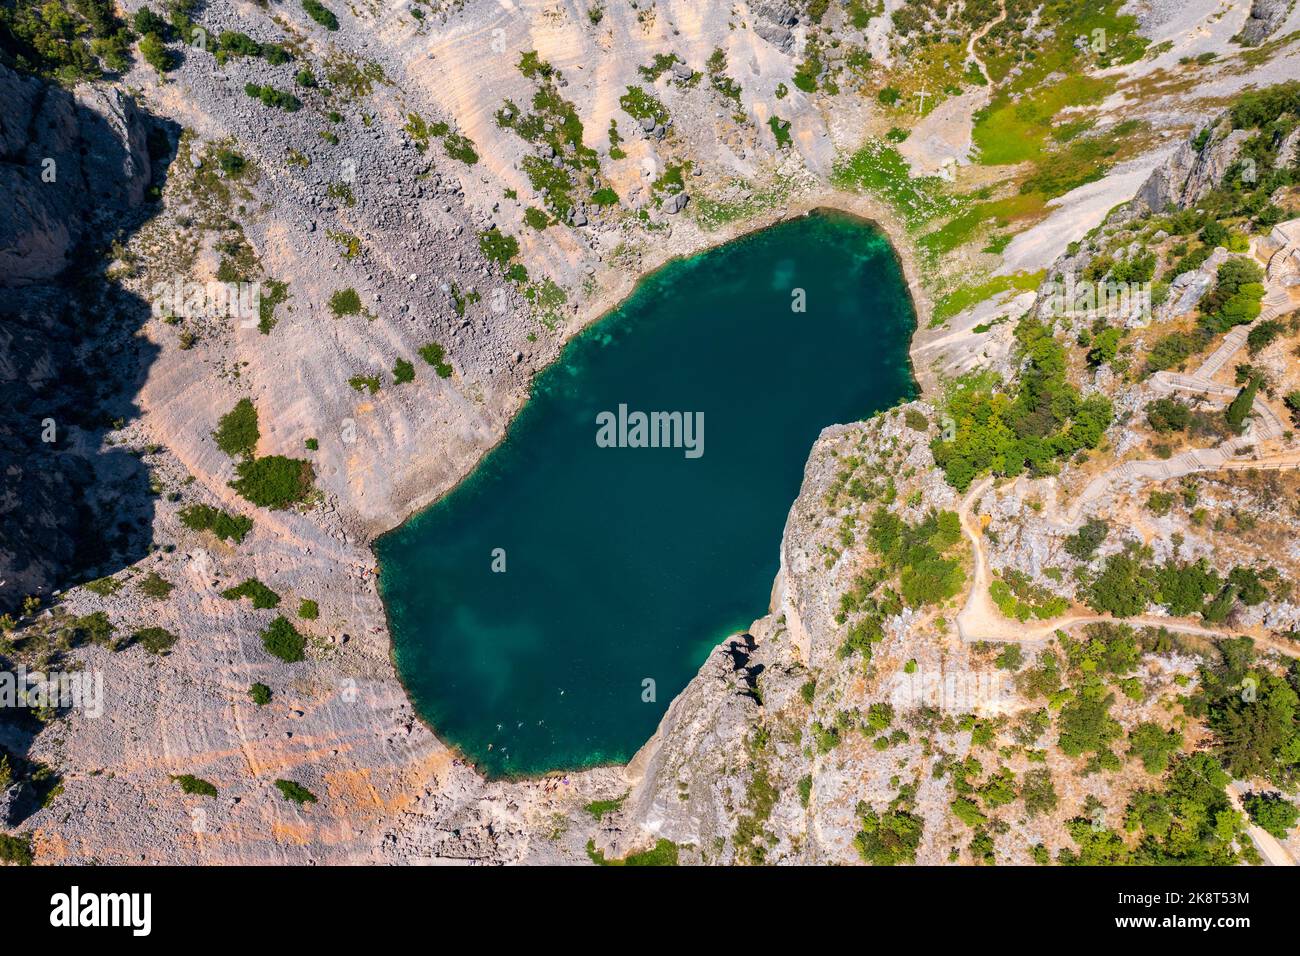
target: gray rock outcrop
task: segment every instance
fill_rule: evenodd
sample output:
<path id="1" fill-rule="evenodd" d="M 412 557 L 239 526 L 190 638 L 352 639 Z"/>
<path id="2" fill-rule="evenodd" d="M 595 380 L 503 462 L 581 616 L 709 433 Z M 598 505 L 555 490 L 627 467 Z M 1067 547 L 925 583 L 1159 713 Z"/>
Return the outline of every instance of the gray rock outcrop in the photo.
<path id="1" fill-rule="evenodd" d="M 1244 130 L 1233 130 L 1221 137 L 1216 132 L 1198 151 L 1194 139 L 1183 143 L 1169 159 L 1154 170 L 1140 189 L 1137 198 L 1153 211 L 1162 211 L 1170 206 L 1185 208 L 1200 200 L 1216 186 L 1240 153 L 1242 146 L 1251 134 Z"/>
<path id="2" fill-rule="evenodd" d="M 132 99 L 114 87 L 83 86 L 73 95 L 58 87 L 0 66 L 0 100 L 7 104 L 0 118 L 0 189 L 9 200 L 0 207 L 0 286 L 20 286 L 51 279 L 66 268 L 70 253 L 99 220 L 141 203 L 151 175 L 145 124 Z"/>
<path id="3" fill-rule="evenodd" d="M 1240 42 L 1249 46 L 1257 45 L 1265 40 L 1282 24 L 1290 8 L 1291 0 L 1254 0 L 1249 16 L 1239 35 Z"/>

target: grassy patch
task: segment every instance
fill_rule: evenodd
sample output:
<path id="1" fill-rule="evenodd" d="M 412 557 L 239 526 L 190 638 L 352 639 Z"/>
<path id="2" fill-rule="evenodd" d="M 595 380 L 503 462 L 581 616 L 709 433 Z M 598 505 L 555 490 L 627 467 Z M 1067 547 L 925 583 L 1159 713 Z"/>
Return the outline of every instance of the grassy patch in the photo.
<path id="1" fill-rule="evenodd" d="M 302 8 L 313 20 L 330 31 L 337 31 L 339 27 L 338 19 L 334 13 L 317 0 L 302 0 Z"/>
<path id="2" fill-rule="evenodd" d="M 415 369 L 411 362 L 404 359 L 397 359 L 393 368 L 394 384 L 401 384 L 409 382 L 413 380 L 415 376 Z"/>
<path id="3" fill-rule="evenodd" d="M 872 139 L 846 160 L 837 164 L 832 172 L 832 182 L 838 187 L 873 193 L 889 203 L 912 229 L 938 216 L 951 214 L 959 208 L 957 201 L 947 194 L 943 180 L 938 177 L 911 178 L 908 165 L 896 148 L 882 141 Z"/>
<path id="4" fill-rule="evenodd" d="M 617 811 L 622 805 L 627 798 L 627 794 L 618 798 L 610 800 L 602 800 L 590 802 L 584 806 L 584 811 L 591 815 L 595 820 L 600 821 L 604 815 Z"/>
<path id="5" fill-rule="evenodd" d="M 221 594 L 224 599 L 236 601 L 246 597 L 251 599 L 253 607 L 259 609 L 266 609 L 273 608 L 279 605 L 280 599 L 279 595 L 264 584 L 255 578 L 249 578 L 237 586 L 224 590 Z"/>
<path id="6" fill-rule="evenodd" d="M 286 800 L 301 805 L 318 803 L 317 797 L 305 787 L 295 782 L 281 779 L 277 779 L 274 784 Z"/>
<path id="7" fill-rule="evenodd" d="M 933 322 L 940 323 L 965 310 L 996 295 L 1012 290 L 1025 291 L 1036 289 L 1046 275 L 1045 270 L 1034 273 L 1019 272 L 1012 275 L 994 276 L 982 282 L 961 287 L 945 295 L 937 301 L 933 311 Z"/>
<path id="8" fill-rule="evenodd" d="M 175 586 L 162 577 L 155 571 L 150 571 L 137 585 L 138 589 L 147 596 L 159 600 L 167 599 Z"/>
<path id="9" fill-rule="evenodd" d="M 0 833 L 0 862 L 21 866 L 31 866 L 34 860 L 30 836 L 26 835 L 13 836 Z"/>
<path id="10" fill-rule="evenodd" d="M 218 796 L 218 790 L 213 784 L 201 778 L 187 774 L 185 775 L 172 775 L 171 780 L 179 785 L 185 794 L 213 797 Z"/>
<path id="11" fill-rule="evenodd" d="M 329 308 L 336 317 L 359 314 L 361 310 L 361 298 L 355 289 L 351 287 L 335 291 L 329 301 Z"/>
<path id="12" fill-rule="evenodd" d="M 179 518 L 184 525 L 192 530 L 201 531 L 209 531 L 222 540 L 233 540 L 236 544 L 241 543 L 253 526 L 252 519 L 242 516 L 235 516 L 207 505 L 198 504 L 182 509 L 179 513 Z"/>
<path id="13" fill-rule="evenodd" d="M 652 849 L 632 854 L 622 859 L 607 859 L 601 851 L 595 848 L 594 841 L 589 840 L 586 848 L 588 856 L 597 866 L 676 866 L 678 862 L 678 848 L 676 844 L 666 839 L 659 839 Z"/>

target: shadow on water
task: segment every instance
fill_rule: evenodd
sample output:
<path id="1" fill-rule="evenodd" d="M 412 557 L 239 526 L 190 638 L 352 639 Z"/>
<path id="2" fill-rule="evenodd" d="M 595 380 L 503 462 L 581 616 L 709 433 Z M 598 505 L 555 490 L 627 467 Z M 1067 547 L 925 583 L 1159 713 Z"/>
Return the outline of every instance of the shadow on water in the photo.
<path id="1" fill-rule="evenodd" d="M 78 97 L 59 86 L 0 67 L 0 89 L 6 106 L 0 118 L 0 190 L 7 198 L 0 212 L 0 531 L 0 614 L 18 615 L 25 596 L 47 597 L 60 589 L 121 570 L 150 553 L 155 502 L 148 469 L 137 451 L 112 445 L 110 434 L 140 416 L 136 398 L 159 349 L 138 333 L 150 317 L 150 303 L 119 285 L 108 272 L 117 248 L 154 215 L 181 130 L 176 124 L 150 116 L 109 90 Z M 15 825 L 35 810 L 58 780 L 25 756 L 42 723 L 29 708 L 0 708 L 0 825 Z M 14 663 L 0 654 L 0 672 L 12 672 Z M 106 114 L 91 107 L 108 102 L 117 107 Z M 42 666 L 58 663 L 46 655 Z"/>

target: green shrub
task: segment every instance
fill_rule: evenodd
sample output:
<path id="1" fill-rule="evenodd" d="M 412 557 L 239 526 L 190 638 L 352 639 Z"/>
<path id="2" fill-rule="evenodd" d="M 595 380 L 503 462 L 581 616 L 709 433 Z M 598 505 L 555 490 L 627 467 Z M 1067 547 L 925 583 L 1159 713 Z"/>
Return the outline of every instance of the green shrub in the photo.
<path id="1" fill-rule="evenodd" d="M 300 805 L 318 803 L 317 797 L 305 787 L 295 782 L 281 779 L 277 779 L 274 784 L 286 800 L 296 803 Z"/>
<path id="2" fill-rule="evenodd" d="M 1023 652 L 1019 644 L 1008 644 L 995 660 L 995 666 L 1000 669 L 1015 672 L 1023 665 Z"/>
<path id="3" fill-rule="evenodd" d="M 1021 793 L 1027 815 L 1032 818 L 1040 814 L 1049 813 L 1055 810 L 1059 802 L 1059 797 L 1054 786 L 1051 771 L 1045 767 L 1026 771 L 1023 778 Z"/>
<path id="4" fill-rule="evenodd" d="M 1247 345 L 1249 354 L 1253 356 L 1266 348 L 1286 331 L 1286 324 L 1275 320 L 1268 320 L 1255 324 L 1250 330 L 1247 337 Z"/>
<path id="5" fill-rule="evenodd" d="M 858 809 L 862 828 L 854 838 L 854 845 L 862 859 L 873 865 L 886 866 L 916 862 L 916 854 L 924 832 L 924 819 L 901 809 L 893 809 L 881 814 L 860 803 Z"/>
<path id="6" fill-rule="evenodd" d="M 221 594 L 225 599 L 237 601 L 245 597 L 251 598 L 253 607 L 259 609 L 267 609 L 276 607 L 280 602 L 279 595 L 254 577 L 244 580 L 240 585 L 224 590 Z"/>
<path id="7" fill-rule="evenodd" d="M 317 601 L 309 599 L 301 599 L 298 612 L 299 619 L 314 620 L 319 617 L 319 607 Z"/>
<path id="8" fill-rule="evenodd" d="M 223 64 L 230 59 L 244 56 L 257 57 L 262 54 L 262 45 L 246 34 L 238 31 L 222 31 L 218 37 L 213 53 L 218 62 Z"/>
<path id="9" fill-rule="evenodd" d="M 185 775 L 173 775 L 170 780 L 179 784 L 183 792 L 190 795 L 198 795 L 210 797 L 216 797 L 218 793 L 217 788 L 209 782 L 201 778 L 187 774 Z"/>
<path id="10" fill-rule="evenodd" d="M 114 651 L 118 649 L 114 635 L 117 629 L 109 620 L 105 612 L 98 611 L 72 619 L 68 629 L 68 636 L 73 644 L 88 643 L 107 647 Z"/>
<path id="11" fill-rule="evenodd" d="M 648 119 L 658 123 L 665 123 L 669 117 L 668 109 L 653 95 L 638 86 L 632 85 L 626 88 L 626 93 L 620 97 L 619 103 L 626 113 L 636 119 Z"/>
<path id="12" fill-rule="evenodd" d="M 131 636 L 131 643 L 139 643 L 148 653 L 160 656 L 166 656 L 178 640 L 177 636 L 163 628 L 155 626 L 141 629 L 134 632 Z"/>
<path id="13" fill-rule="evenodd" d="M 139 45 L 141 57 L 160 74 L 168 73 L 176 67 L 177 63 L 175 55 L 166 47 L 161 37 L 154 33 L 149 33 L 142 38 Z"/>
<path id="14" fill-rule="evenodd" d="M 237 402 L 233 409 L 219 419 L 217 430 L 212 433 L 219 448 L 232 458 L 253 455 L 260 436 L 257 413 L 251 399 L 245 398 Z"/>
<path id="15" fill-rule="evenodd" d="M 777 150 L 783 150 L 789 148 L 792 144 L 792 138 L 790 133 L 791 121 L 787 120 L 782 120 L 774 115 L 769 118 L 768 123 L 769 127 L 775 138 Z"/>
<path id="16" fill-rule="evenodd" d="M 445 150 L 449 156 L 469 166 L 475 165 L 478 161 L 479 157 L 474 149 L 471 141 L 466 136 L 450 133 L 445 136 L 443 141 Z"/>
<path id="17" fill-rule="evenodd" d="M 1142 613 L 1155 594 L 1154 582 L 1139 558 L 1131 549 L 1108 556 L 1101 573 L 1085 591 L 1087 603 L 1095 610 L 1111 614 L 1117 617 L 1133 617 Z"/>
<path id="18" fill-rule="evenodd" d="M 207 505 L 198 504 L 187 507 L 179 512 L 179 518 L 186 527 L 198 531 L 209 531 L 222 540 L 233 540 L 236 544 L 241 543 L 253 526 L 253 520 L 243 516 L 235 516 Z"/>
<path id="19" fill-rule="evenodd" d="M 117 593 L 121 589 L 122 585 L 121 581 L 110 576 L 106 576 L 85 583 L 86 589 L 99 596 L 103 597 L 107 597 Z"/>
<path id="20" fill-rule="evenodd" d="M 1036 477 L 1055 473 L 1057 461 L 1084 449 L 1095 448 L 1114 417 L 1111 402 L 1100 393 L 1083 398 L 1068 379 L 1065 348 L 1053 339 L 1051 327 L 1027 317 L 1018 324 L 1015 334 L 1020 356 L 1029 359 L 1017 382 L 1014 395 L 999 391 L 984 380 L 966 380 L 950 391 L 946 410 L 957 426 L 951 441 L 940 435 L 931 442 L 932 451 L 948 482 L 963 492 L 978 475 L 991 471 L 1014 478 L 1027 470 Z"/>
<path id="21" fill-rule="evenodd" d="M 160 600 L 167 598 L 175 586 L 162 577 L 155 571 L 150 571 L 137 585 L 140 591 L 149 597 Z"/>
<path id="22" fill-rule="evenodd" d="M 274 510 L 280 510 L 302 501 L 311 493 L 315 473 L 308 461 L 280 456 L 269 456 L 239 462 L 236 469 L 237 478 L 229 484 L 242 496 L 254 504 Z"/>
<path id="23" fill-rule="evenodd" d="M 335 14 L 317 0 L 302 0 L 302 8 L 313 20 L 330 31 L 337 31 L 339 27 L 339 22 Z"/>
<path id="24" fill-rule="evenodd" d="M 305 659 L 305 639 L 284 616 L 278 616 L 261 636 L 263 645 L 267 652 L 288 663 L 300 662 Z"/>
<path id="25" fill-rule="evenodd" d="M 1059 746 L 1066 755 L 1074 757 L 1087 753 L 1109 752 L 1109 742 L 1123 735 L 1122 727 L 1110 714 L 1110 708 L 1114 700 L 1114 695 L 1107 692 L 1104 684 L 1098 680 L 1093 680 L 1083 686 L 1061 710 L 1059 720 Z"/>
<path id="26" fill-rule="evenodd" d="M 1293 422 L 1300 428 L 1300 391 L 1294 391 L 1285 396 L 1284 403 L 1291 413 Z"/>
<path id="27" fill-rule="evenodd" d="M 364 376 L 358 375 L 351 377 L 348 381 L 350 386 L 355 390 L 359 392 L 367 389 L 371 395 L 376 394 L 381 388 L 381 383 L 378 376 Z"/>
<path id="28" fill-rule="evenodd" d="M 494 227 L 481 233 L 479 237 L 480 250 L 489 261 L 504 265 L 510 262 L 519 252 L 519 243 L 514 237 L 500 232 Z"/>
<path id="29" fill-rule="evenodd" d="M 1148 355 L 1146 365 L 1147 371 L 1157 371 L 1182 367 L 1190 357 L 1201 351 L 1209 342 L 1204 330 L 1199 329 L 1195 332 L 1174 331 L 1156 340 Z"/>
<path id="30" fill-rule="evenodd" d="M 1253 260 L 1235 255 L 1227 259 L 1218 267 L 1216 287 L 1202 299 L 1200 305 L 1202 325 L 1213 332 L 1222 332 L 1233 326 L 1250 322 L 1259 315 L 1261 309 L 1260 302 L 1264 294 L 1263 271 Z"/>
<path id="31" fill-rule="evenodd" d="M 165 19 L 146 6 L 139 9 L 135 14 L 132 21 L 135 31 L 142 36 L 154 34 L 165 40 L 171 36 L 172 28 Z"/>
<path id="32" fill-rule="evenodd" d="M 1289 832 L 1300 820 L 1300 810 L 1279 793 L 1263 793 L 1254 792 L 1244 795 L 1243 804 L 1252 821 L 1279 840 L 1286 840 Z"/>
<path id="33" fill-rule="evenodd" d="M 350 287 L 334 292 L 329 301 L 329 308 L 336 317 L 359 314 L 361 310 L 361 298 L 355 289 Z"/>
<path id="34" fill-rule="evenodd" d="M 528 207 L 524 213 L 524 220 L 527 225 L 538 230 L 545 230 L 550 224 L 550 219 L 545 212 L 534 207 Z"/>
<path id="35" fill-rule="evenodd" d="M 1169 765 L 1171 757 L 1179 751 L 1183 744 L 1183 735 L 1178 730 L 1172 729 L 1166 731 L 1156 723 L 1144 722 L 1137 725 L 1129 735 L 1130 756 L 1141 759 L 1145 770 L 1152 774 L 1163 774 Z"/>
<path id="36" fill-rule="evenodd" d="M 288 112 L 295 112 L 301 108 L 301 101 L 291 93 L 277 89 L 270 85 L 260 85 L 252 83 L 247 83 L 244 88 L 245 92 L 249 97 L 258 99 L 263 105 L 282 109 Z"/>
<path id="37" fill-rule="evenodd" d="M 421 347 L 419 353 L 424 360 L 435 369 L 436 374 L 441 378 L 450 378 L 453 373 L 453 367 L 445 361 L 445 349 L 437 343 L 431 342 Z"/>
<path id="38" fill-rule="evenodd" d="M 678 846 L 671 841 L 661 838 L 652 849 L 630 854 L 622 859 L 607 859 L 602 852 L 595 847 L 594 840 L 589 840 L 585 849 L 589 859 L 598 866 L 676 866 L 678 862 Z"/>
<path id="39" fill-rule="evenodd" d="M 812 788 L 812 778 L 810 774 L 806 774 L 798 781 L 797 785 L 801 806 L 807 808 L 810 803 Z"/>
<path id="40" fill-rule="evenodd" d="M 1261 379 L 1257 376 L 1251 378 L 1247 385 L 1242 388 L 1226 409 L 1225 414 L 1226 420 L 1230 428 L 1238 434 L 1244 432 L 1247 421 L 1251 413 L 1256 394 L 1261 384 Z"/>
<path id="41" fill-rule="evenodd" d="M 0 862 L 21 866 L 31 866 L 34 859 L 30 835 L 13 836 L 0 833 Z"/>
<path id="42" fill-rule="evenodd" d="M 269 704 L 272 698 L 272 693 L 270 689 L 267 685 L 260 683 L 254 683 L 249 687 L 248 694 L 251 700 L 259 707 Z"/>
<path id="43" fill-rule="evenodd" d="M 618 205 L 620 201 L 618 195 L 612 188 L 603 187 L 594 191 L 591 197 L 591 201 L 593 205 L 604 207 Z"/>
<path id="44" fill-rule="evenodd" d="M 409 382 L 413 380 L 415 376 L 415 370 L 413 364 L 404 359 L 398 359 L 395 364 L 393 371 L 394 380 L 395 384 L 401 384 Z"/>
<path id="45" fill-rule="evenodd" d="M 1184 403 L 1174 398 L 1159 398 L 1147 404 L 1146 413 L 1148 422 L 1155 431 L 1162 434 L 1174 431 L 1182 431 L 1187 429 L 1191 423 L 1192 417 L 1190 408 Z"/>
<path id="46" fill-rule="evenodd" d="M 585 805 L 583 809 L 596 820 L 599 821 L 607 814 L 612 813 L 618 810 L 626 799 L 627 795 L 615 799 L 594 801 Z"/>

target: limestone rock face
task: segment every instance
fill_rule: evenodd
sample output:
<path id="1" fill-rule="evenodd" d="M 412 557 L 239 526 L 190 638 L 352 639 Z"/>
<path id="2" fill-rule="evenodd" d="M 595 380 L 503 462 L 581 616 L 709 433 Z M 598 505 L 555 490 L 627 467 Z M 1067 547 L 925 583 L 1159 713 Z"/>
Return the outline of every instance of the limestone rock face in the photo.
<path id="1" fill-rule="evenodd" d="M 83 86 L 73 96 L 61 88 L 0 66 L 0 99 L 6 106 L 0 117 L 0 187 L 8 201 L 0 207 L 0 286 L 25 286 L 53 278 L 67 266 L 69 253 L 101 220 L 140 203 L 151 176 L 146 127 L 132 99 L 114 87 Z"/>
<path id="2" fill-rule="evenodd" d="M 1257 45 L 1269 37 L 1281 24 L 1286 17 L 1290 6 L 1289 0 L 1254 0 L 1249 16 L 1240 34 L 1241 41 L 1247 45 Z"/>
<path id="3" fill-rule="evenodd" d="M 629 801 L 629 810 L 646 830 L 679 844 L 703 845 L 714 837 L 720 821 L 724 819 L 725 789 L 732 756 L 743 750 L 744 739 L 760 708 L 754 685 L 763 665 L 754 660 L 755 642 L 751 635 L 740 635 L 729 639 L 716 647 L 689 686 L 671 704 L 655 736 L 642 748 L 629 767 L 629 776 L 641 778 Z M 681 785 L 686 785 L 686 799 L 682 798 Z"/>
<path id="4" fill-rule="evenodd" d="M 1183 209 L 1197 202 L 1216 186 L 1239 154 L 1243 144 L 1250 134 L 1244 130 L 1233 130 L 1221 138 L 1211 136 L 1211 141 L 1198 151 L 1192 141 L 1187 141 L 1161 166 L 1157 167 L 1139 190 L 1138 198 L 1154 211 L 1161 211 L 1172 205 Z"/>
<path id="5" fill-rule="evenodd" d="M 143 467 L 124 453 L 94 453 L 105 413 L 97 410 L 100 387 L 115 379 L 96 355 L 88 360 L 77 355 L 97 335 L 127 330 L 129 323 L 99 322 L 113 305 L 139 319 L 148 312 L 143 304 L 121 295 L 114 303 L 90 300 L 72 291 L 104 264 L 101 258 L 79 260 L 85 242 L 108 240 L 132 224 L 132 209 L 142 203 L 151 178 L 147 121 L 129 96 L 112 86 L 82 86 L 73 94 L 61 87 L 0 67 L 0 195 L 0 286 L 11 289 L 0 301 L 0 441 L 0 606 L 11 608 L 23 595 L 42 594 L 74 566 L 90 564 L 110 535 L 104 527 L 120 526 L 133 554 L 143 547 L 146 494 L 116 496 L 98 515 L 90 491 L 97 477 L 148 489 Z M 122 355 L 149 347 L 132 339 Z"/>
<path id="6" fill-rule="evenodd" d="M 755 19 L 754 33 L 784 52 L 789 52 L 794 42 L 793 27 L 799 23 L 799 14 L 794 5 L 786 0 L 760 0 L 749 7 Z"/>

